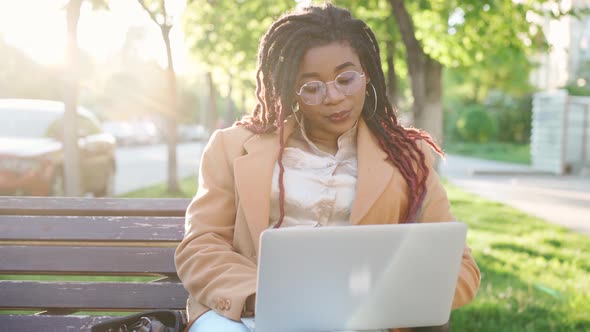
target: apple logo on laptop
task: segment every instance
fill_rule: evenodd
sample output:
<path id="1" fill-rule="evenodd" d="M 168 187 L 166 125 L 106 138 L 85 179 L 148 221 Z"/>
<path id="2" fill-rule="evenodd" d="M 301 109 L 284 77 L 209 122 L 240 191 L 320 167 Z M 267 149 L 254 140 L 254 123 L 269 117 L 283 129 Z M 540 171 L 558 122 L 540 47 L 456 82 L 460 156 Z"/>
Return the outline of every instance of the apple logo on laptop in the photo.
<path id="1" fill-rule="evenodd" d="M 370 291 L 371 287 L 371 271 L 368 266 L 362 266 L 364 267 L 353 269 L 349 276 L 349 290 L 351 294 L 357 296 L 364 295 Z"/>

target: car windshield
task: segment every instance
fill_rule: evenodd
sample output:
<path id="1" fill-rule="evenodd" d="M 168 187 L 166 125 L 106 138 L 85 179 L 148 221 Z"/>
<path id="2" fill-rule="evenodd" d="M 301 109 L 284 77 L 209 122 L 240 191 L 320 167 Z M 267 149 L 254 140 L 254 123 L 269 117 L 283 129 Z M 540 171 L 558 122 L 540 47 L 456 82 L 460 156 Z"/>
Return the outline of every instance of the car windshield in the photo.
<path id="1" fill-rule="evenodd" d="M 46 111 L 26 109 L 0 109 L 0 136 L 7 137 L 34 138 L 56 137 L 50 133 L 55 128 L 49 128 L 55 126 L 56 120 L 59 119 L 60 112 Z"/>

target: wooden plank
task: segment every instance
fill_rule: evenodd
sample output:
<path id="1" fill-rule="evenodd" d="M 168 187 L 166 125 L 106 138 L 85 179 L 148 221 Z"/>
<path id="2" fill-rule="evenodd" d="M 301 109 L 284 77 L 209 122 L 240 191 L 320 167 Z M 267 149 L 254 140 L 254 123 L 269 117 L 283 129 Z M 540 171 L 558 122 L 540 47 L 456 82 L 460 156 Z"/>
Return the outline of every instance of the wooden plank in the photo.
<path id="1" fill-rule="evenodd" d="M 52 316 L 14 315 L 0 315 L 0 324 L 3 328 L 3 331 L 22 332 L 38 332 L 42 331 L 61 332 L 90 332 L 90 327 L 95 324 L 105 321 L 112 318 L 107 316 Z M 448 323 L 442 326 L 413 328 L 408 330 L 414 332 L 446 332 L 450 331 L 450 324 Z"/>
<path id="2" fill-rule="evenodd" d="M 174 248 L 168 247 L 79 247 L 57 246 L 0 246 L 0 272 L 6 274 L 64 274 L 75 275 L 98 274 L 143 275 L 162 274 L 176 274 L 174 263 Z"/>
<path id="3" fill-rule="evenodd" d="M 39 331 L 64 332 L 90 332 L 90 327 L 95 324 L 105 321 L 112 318 L 107 316 L 58 316 L 36 315 L 0 315 L 0 326 L 2 327 L 2 331 L 25 332 L 41 332 Z"/>
<path id="4" fill-rule="evenodd" d="M 190 202 L 190 199 L 170 198 L 137 199 L 129 198 L 80 198 L 58 197 L 22 197 L 0 196 L 0 215 L 58 215 L 62 216 L 67 215 L 75 216 L 79 215 L 86 216 L 176 216 L 180 217 L 184 216 L 186 208 Z"/>
<path id="5" fill-rule="evenodd" d="M 162 241 L 179 242 L 184 236 L 184 217 L 149 217 L 141 216 L 125 217 L 115 216 L 111 217 L 69 216 L 26 216 L 0 215 L 0 240 L 9 241 L 35 240 L 50 241 Z"/>
<path id="6" fill-rule="evenodd" d="M 96 282 L 92 283 L 74 282 L 43 282 L 21 281 L 0 281 L 0 309 L 24 310 L 37 309 L 41 310 L 64 309 L 114 311 L 150 310 L 163 308 L 176 309 L 181 309 L 185 307 L 188 294 L 180 283 L 140 283 Z"/>

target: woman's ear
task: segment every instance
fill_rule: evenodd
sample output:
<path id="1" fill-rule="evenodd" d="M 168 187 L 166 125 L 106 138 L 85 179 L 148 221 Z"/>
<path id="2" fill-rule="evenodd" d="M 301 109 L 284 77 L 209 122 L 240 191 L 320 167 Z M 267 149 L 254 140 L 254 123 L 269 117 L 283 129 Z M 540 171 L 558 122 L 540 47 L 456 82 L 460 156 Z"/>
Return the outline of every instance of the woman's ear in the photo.
<path id="1" fill-rule="evenodd" d="M 369 84 L 371 80 L 366 68 L 363 65 L 362 69 L 363 67 L 363 71 L 366 79 L 366 84 Z"/>

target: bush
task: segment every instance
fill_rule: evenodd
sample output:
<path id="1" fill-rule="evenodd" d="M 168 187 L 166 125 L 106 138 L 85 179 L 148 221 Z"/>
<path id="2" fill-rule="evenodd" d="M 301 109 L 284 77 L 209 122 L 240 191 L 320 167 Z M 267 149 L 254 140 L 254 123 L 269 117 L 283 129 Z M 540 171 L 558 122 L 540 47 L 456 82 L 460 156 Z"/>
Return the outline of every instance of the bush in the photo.
<path id="1" fill-rule="evenodd" d="M 532 97 L 529 95 L 517 98 L 506 95 L 500 92 L 491 92 L 484 102 L 485 106 L 491 113 L 495 117 L 498 128 L 502 128 L 497 133 L 496 139 L 501 142 L 507 142 L 525 144 L 530 142 L 532 115 Z"/>
<path id="2" fill-rule="evenodd" d="M 590 96 L 590 86 L 586 85 L 582 86 L 578 86 L 577 84 L 573 83 L 569 83 L 564 87 L 568 92 L 569 95 L 574 96 Z"/>
<path id="3" fill-rule="evenodd" d="M 496 124 L 494 118 L 486 110 L 482 105 L 473 104 L 465 107 L 460 113 L 456 122 L 456 128 L 462 139 L 469 142 L 486 143 L 495 138 L 496 131 Z"/>

